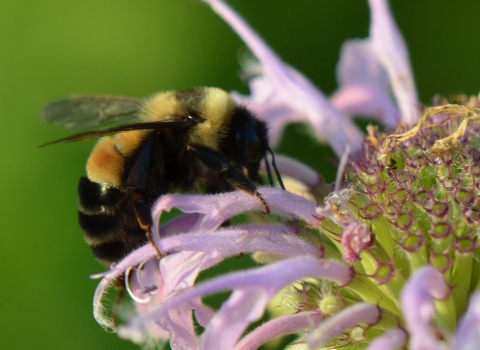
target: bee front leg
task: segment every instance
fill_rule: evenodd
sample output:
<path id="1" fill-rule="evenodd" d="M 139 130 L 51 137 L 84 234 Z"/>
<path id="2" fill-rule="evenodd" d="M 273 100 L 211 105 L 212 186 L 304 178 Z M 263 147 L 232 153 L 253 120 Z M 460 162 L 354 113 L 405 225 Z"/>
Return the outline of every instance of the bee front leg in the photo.
<path id="1" fill-rule="evenodd" d="M 254 183 L 238 168 L 231 166 L 228 161 L 223 155 L 216 151 L 207 147 L 195 145 L 189 145 L 186 150 L 193 151 L 196 155 L 211 172 L 216 174 L 227 182 L 231 186 L 237 190 L 242 190 L 255 197 L 261 202 L 266 214 L 270 214 L 270 209 L 265 200 L 258 191 Z"/>

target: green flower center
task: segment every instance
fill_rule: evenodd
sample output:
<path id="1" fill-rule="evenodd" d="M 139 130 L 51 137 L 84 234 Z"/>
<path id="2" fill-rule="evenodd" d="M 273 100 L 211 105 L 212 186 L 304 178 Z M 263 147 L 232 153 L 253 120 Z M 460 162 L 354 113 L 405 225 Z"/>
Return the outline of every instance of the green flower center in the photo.
<path id="1" fill-rule="evenodd" d="M 324 219 L 320 228 L 322 244 L 325 248 L 325 258 L 342 261 L 346 250 L 341 241 L 348 224 L 362 225 L 370 230 L 374 238 L 373 243 L 361 251 L 356 262 L 352 262 L 356 277 L 349 285 L 338 288 L 344 307 L 362 301 L 378 305 L 382 311 L 382 320 L 365 332 L 360 342 L 367 342 L 383 330 L 400 325 L 405 326 L 399 298 L 406 281 L 421 267 L 429 263 L 444 275 L 446 281 L 452 288 L 448 299 L 436 302 L 435 326 L 454 332 L 459 318 L 466 310 L 469 295 L 479 287 L 480 261 L 478 254 L 478 233 L 480 229 L 480 125 L 480 110 L 460 105 L 446 105 L 429 109 L 416 127 L 402 134 L 389 136 L 381 135 L 371 128 L 364 155 L 351 163 L 352 167 L 347 172 L 349 180 L 348 189 L 340 191 L 344 201 L 335 202 L 335 193 L 329 199 L 333 215 L 330 219 Z M 342 206 L 342 202 L 348 205 L 353 217 L 349 216 Z"/>

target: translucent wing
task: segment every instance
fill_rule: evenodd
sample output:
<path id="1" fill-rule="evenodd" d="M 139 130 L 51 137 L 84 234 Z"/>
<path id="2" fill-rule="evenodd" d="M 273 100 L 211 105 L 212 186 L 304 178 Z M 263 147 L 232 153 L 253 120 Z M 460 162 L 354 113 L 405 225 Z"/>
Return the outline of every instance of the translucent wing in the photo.
<path id="1" fill-rule="evenodd" d="M 72 130 L 77 130 L 86 129 L 101 125 L 115 123 L 130 123 L 138 121 L 138 112 L 142 103 L 141 99 L 125 97 L 103 96 L 88 95 L 84 96 L 79 95 L 70 97 L 47 105 L 42 111 L 41 116 L 44 121 L 64 126 L 66 128 Z"/>

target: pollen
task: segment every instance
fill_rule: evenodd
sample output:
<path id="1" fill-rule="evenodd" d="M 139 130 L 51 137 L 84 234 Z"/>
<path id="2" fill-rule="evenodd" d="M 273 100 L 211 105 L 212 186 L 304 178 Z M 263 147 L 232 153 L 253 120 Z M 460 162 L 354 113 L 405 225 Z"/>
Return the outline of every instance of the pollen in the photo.
<path id="1" fill-rule="evenodd" d="M 124 166 L 124 157 L 116 150 L 114 138 L 109 137 L 100 138 L 95 146 L 87 162 L 86 168 L 88 177 L 91 181 L 116 187 L 120 185 Z"/>

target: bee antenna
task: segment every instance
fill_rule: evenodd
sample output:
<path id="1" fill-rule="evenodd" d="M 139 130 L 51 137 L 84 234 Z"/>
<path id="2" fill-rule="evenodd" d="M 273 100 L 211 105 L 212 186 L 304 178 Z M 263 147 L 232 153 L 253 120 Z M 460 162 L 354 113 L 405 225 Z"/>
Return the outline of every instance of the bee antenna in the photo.
<path id="1" fill-rule="evenodd" d="M 282 189 L 285 190 L 285 186 L 284 185 L 279 171 L 276 165 L 275 160 L 274 154 L 272 150 L 267 145 L 267 149 L 270 154 L 271 154 L 272 158 L 272 165 L 274 170 L 277 177 L 277 179 Z M 267 171 L 269 175 L 271 182 L 271 177 L 269 167 L 267 161 Z"/>
<path id="2" fill-rule="evenodd" d="M 269 181 L 271 186 L 273 186 L 274 185 L 272 176 L 270 166 L 267 158 L 265 155 L 265 164 L 266 168 Z"/>

